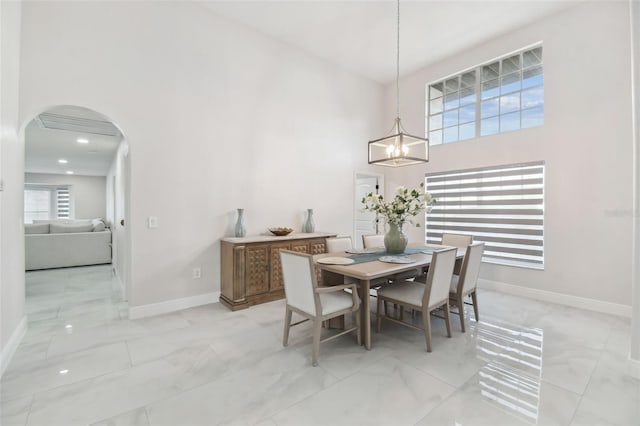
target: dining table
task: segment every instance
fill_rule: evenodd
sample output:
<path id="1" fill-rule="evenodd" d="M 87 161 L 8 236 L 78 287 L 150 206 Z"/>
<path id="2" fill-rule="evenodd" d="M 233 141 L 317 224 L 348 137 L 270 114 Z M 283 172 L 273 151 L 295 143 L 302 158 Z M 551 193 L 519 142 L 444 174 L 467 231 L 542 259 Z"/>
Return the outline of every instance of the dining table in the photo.
<path id="1" fill-rule="evenodd" d="M 378 285 L 386 284 L 390 278 L 404 272 L 415 270 L 422 274 L 428 269 L 431 262 L 433 251 L 451 247 L 439 245 L 427 245 L 425 246 L 410 246 L 401 254 L 392 254 L 386 253 L 384 248 L 374 249 L 356 249 L 345 252 L 323 253 L 314 256 L 316 268 L 321 271 L 322 286 L 339 285 L 349 281 L 357 284 L 361 303 L 361 332 L 363 344 L 367 350 L 371 350 L 371 322 L 370 289 Z M 457 253 L 458 263 L 463 258 L 466 250 L 465 248 L 458 248 Z"/>

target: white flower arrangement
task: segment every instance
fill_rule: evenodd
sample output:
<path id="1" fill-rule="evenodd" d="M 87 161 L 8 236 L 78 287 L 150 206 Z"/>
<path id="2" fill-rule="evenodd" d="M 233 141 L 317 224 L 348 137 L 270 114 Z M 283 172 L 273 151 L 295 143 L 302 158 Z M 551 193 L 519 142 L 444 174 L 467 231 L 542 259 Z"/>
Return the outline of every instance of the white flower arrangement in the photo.
<path id="1" fill-rule="evenodd" d="M 436 201 L 429 193 L 424 191 L 424 183 L 420 183 L 419 189 L 408 189 L 403 186 L 399 186 L 396 190 L 395 196 L 391 202 L 386 202 L 381 194 L 368 193 L 361 201 L 364 206 L 363 210 L 374 212 L 383 218 L 385 222 L 402 228 L 405 222 L 413 223 L 416 227 L 421 226 L 419 222 L 413 222 L 412 218 L 424 211 L 430 212 L 433 205 Z"/>

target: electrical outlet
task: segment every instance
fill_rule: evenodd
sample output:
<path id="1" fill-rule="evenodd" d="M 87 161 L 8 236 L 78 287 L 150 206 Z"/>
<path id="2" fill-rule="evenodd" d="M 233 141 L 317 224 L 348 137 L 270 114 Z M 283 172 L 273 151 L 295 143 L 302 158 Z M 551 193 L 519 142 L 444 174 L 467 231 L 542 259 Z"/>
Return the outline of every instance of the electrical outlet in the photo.
<path id="1" fill-rule="evenodd" d="M 194 268 L 192 272 L 192 279 L 200 279 L 201 277 L 201 268 L 199 267 L 195 268 Z"/>

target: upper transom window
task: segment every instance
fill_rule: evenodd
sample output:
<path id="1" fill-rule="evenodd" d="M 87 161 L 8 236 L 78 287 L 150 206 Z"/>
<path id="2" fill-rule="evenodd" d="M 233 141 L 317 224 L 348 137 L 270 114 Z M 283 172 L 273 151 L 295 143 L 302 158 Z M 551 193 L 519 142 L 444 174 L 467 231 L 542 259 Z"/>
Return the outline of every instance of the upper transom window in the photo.
<path id="1" fill-rule="evenodd" d="M 536 46 L 481 65 L 427 86 L 426 119 L 425 128 L 427 137 L 432 145 L 452 142 L 542 125 L 544 121 L 544 82 L 542 52 L 542 46 Z"/>

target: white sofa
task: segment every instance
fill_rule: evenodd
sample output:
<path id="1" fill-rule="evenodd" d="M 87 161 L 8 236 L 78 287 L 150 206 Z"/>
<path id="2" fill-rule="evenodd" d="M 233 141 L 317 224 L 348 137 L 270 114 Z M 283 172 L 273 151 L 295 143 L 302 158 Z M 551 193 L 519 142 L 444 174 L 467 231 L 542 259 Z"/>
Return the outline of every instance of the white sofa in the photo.
<path id="1" fill-rule="evenodd" d="M 32 224 L 25 224 L 25 267 L 27 271 L 33 270 L 66 267 L 91 265 L 111 263 L 111 233 L 102 220 L 96 219 L 90 220 L 57 220 L 47 221 L 37 220 Z"/>

